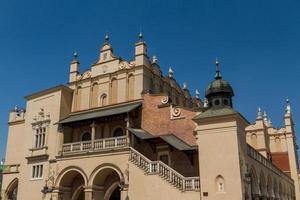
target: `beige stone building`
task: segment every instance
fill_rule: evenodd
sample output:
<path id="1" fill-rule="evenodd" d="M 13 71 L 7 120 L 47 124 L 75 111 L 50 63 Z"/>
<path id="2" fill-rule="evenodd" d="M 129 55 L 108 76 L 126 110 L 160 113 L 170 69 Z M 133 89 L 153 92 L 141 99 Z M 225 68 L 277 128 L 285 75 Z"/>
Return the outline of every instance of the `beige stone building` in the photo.
<path id="1" fill-rule="evenodd" d="M 26 109 L 16 108 L 10 112 L 5 166 L 3 172 L 2 196 L 6 200 L 38 200 L 42 199 L 63 200 L 192 200 L 230 200 L 253 199 L 300 200 L 297 147 L 293 121 L 289 102 L 287 102 L 284 117 L 284 127 L 280 129 L 274 128 L 264 113 L 259 108 L 255 123 L 251 124 L 238 112 L 233 109 L 233 90 L 229 83 L 222 79 L 219 69 L 219 63 L 216 61 L 216 76 L 206 89 L 205 100 L 201 101 L 198 90 L 193 98 L 186 84 L 182 87 L 178 84 L 170 67 L 167 77 L 163 75 L 156 57 L 150 60 L 147 54 L 147 47 L 140 33 L 139 40 L 135 45 L 135 55 L 133 60 L 127 61 L 114 55 L 107 35 L 97 60 L 87 71 L 80 73 L 78 57 L 76 53 L 70 67 L 68 86 L 61 85 L 26 96 Z"/>

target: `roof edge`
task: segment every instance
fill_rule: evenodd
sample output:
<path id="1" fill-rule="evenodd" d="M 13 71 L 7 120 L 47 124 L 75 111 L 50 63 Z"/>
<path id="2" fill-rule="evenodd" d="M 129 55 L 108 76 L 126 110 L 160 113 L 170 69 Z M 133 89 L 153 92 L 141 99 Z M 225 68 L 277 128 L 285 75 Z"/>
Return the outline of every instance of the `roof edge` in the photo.
<path id="1" fill-rule="evenodd" d="M 55 92 L 61 90 L 66 90 L 70 92 L 73 92 L 73 90 L 66 86 L 62 84 L 55 86 L 47 89 L 36 92 L 31 94 L 24 97 L 27 101 L 41 96 L 49 93 Z"/>

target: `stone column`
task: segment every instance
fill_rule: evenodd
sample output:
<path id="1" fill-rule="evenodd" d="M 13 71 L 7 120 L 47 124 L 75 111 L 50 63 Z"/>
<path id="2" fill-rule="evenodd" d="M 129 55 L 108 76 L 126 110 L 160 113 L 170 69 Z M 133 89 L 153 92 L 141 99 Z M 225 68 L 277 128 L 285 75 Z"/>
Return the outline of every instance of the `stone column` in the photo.
<path id="1" fill-rule="evenodd" d="M 128 128 L 130 128 L 130 121 L 129 114 L 127 114 L 127 118 L 125 118 L 126 124 L 126 134 L 127 142 L 129 145 L 130 146 L 131 146 L 130 141 L 131 143 L 130 138 L 130 136 Z"/>
<path id="2" fill-rule="evenodd" d="M 50 199 L 53 200 L 61 200 L 59 197 L 59 190 L 55 189 L 55 191 L 54 189 L 50 195 Z"/>
<path id="3" fill-rule="evenodd" d="M 91 129 L 91 145 L 93 151 L 94 148 L 94 144 L 95 138 L 96 128 L 95 121 L 92 121 L 94 122 L 90 125 Z"/>
<path id="4" fill-rule="evenodd" d="M 93 200 L 93 194 L 92 196 L 93 193 L 91 188 L 86 188 L 84 191 L 85 200 Z"/>
<path id="5" fill-rule="evenodd" d="M 64 140 L 64 127 L 63 129 L 62 125 L 57 125 L 59 126 L 58 129 L 58 137 L 57 144 L 58 146 L 57 151 L 57 155 L 60 155 L 58 156 L 62 155 L 63 146 Z"/>

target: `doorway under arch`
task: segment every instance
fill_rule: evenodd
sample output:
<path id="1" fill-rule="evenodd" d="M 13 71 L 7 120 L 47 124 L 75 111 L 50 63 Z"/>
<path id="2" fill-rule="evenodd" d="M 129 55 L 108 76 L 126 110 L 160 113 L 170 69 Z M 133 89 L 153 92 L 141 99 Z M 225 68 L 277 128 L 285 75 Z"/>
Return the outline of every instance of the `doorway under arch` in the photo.
<path id="1" fill-rule="evenodd" d="M 121 180 L 118 172 L 112 168 L 108 167 L 99 170 L 94 177 L 92 184 L 93 190 L 93 195 L 95 200 L 121 200 L 121 187 L 120 180 Z"/>
<path id="2" fill-rule="evenodd" d="M 70 170 L 66 172 L 62 177 L 59 184 L 59 191 L 61 198 L 61 199 L 72 200 L 84 200 L 85 196 L 84 192 L 85 180 L 84 176 L 78 171 L 76 170 Z"/>

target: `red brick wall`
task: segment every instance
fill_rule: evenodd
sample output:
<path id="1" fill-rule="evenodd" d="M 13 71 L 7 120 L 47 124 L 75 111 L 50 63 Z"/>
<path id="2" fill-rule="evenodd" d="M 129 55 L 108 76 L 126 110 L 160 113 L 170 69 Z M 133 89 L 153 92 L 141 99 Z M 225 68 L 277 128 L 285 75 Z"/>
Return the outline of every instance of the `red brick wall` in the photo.
<path id="1" fill-rule="evenodd" d="M 288 154 L 287 152 L 281 152 L 279 153 L 271 153 L 272 159 L 273 164 L 274 164 L 283 171 L 285 172 L 289 172 L 290 170 Z"/>
<path id="2" fill-rule="evenodd" d="M 143 129 L 154 135 L 174 134 L 175 135 L 187 143 L 191 145 L 196 145 L 196 140 L 193 134 L 193 130 L 197 127 L 192 119 L 196 114 L 196 112 L 187 109 L 181 108 L 181 113 L 182 119 L 171 119 L 170 110 L 170 106 L 164 107 L 159 107 L 161 103 L 163 96 L 145 94 L 143 97 L 144 99 L 143 103 L 142 118 L 142 123 L 141 125 Z"/>

